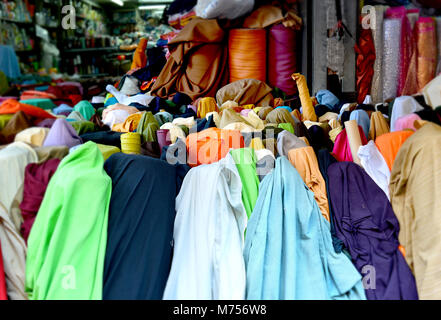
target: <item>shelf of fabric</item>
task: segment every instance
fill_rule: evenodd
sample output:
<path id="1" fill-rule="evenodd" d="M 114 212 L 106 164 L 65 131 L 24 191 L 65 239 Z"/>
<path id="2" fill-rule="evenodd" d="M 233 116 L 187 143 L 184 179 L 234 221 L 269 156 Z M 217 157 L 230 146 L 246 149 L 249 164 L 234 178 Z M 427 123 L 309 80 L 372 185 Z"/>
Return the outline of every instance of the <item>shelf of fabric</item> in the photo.
<path id="1" fill-rule="evenodd" d="M 22 21 L 10 19 L 2 17 L 0 17 L 0 21 L 2 21 L 12 23 L 28 25 L 32 25 L 34 23 L 31 21 Z"/>
<path id="2" fill-rule="evenodd" d="M 119 48 L 117 47 L 102 47 L 100 48 L 87 48 L 71 49 L 65 50 L 64 53 L 84 53 L 96 51 L 110 51 L 119 50 Z"/>

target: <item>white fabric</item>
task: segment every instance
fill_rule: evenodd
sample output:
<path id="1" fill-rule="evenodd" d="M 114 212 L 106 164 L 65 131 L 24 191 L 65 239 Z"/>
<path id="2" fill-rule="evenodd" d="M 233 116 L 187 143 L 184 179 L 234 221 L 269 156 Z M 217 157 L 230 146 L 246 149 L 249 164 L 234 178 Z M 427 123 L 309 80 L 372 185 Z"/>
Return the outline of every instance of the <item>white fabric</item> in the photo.
<path id="1" fill-rule="evenodd" d="M 176 199 L 176 215 L 174 227 L 174 248 L 172 266 L 163 296 L 163 300 L 240 300 L 245 298 L 246 276 L 243 256 L 244 238 L 244 232 L 247 222 L 247 216 L 241 199 L 242 185 L 241 180 L 232 157 L 229 153 L 225 158 L 216 163 L 199 166 L 190 170 L 185 178 L 180 192 Z"/>
<path id="2" fill-rule="evenodd" d="M 425 100 L 426 103 L 434 109 L 441 106 L 441 75 L 439 75 L 431 81 L 423 88 L 422 92 L 424 96 Z"/>
<path id="3" fill-rule="evenodd" d="M 115 109 L 117 110 L 112 110 L 108 112 L 102 120 L 103 123 L 108 126 L 112 129 L 113 125 L 115 124 L 124 123 L 125 121 L 130 115 L 126 110 L 120 109 Z"/>
<path id="4" fill-rule="evenodd" d="M 179 126 L 187 126 L 190 130 L 195 124 L 196 126 L 196 120 L 195 122 L 194 117 L 190 117 L 186 118 L 177 118 L 173 120 L 172 124 Z"/>
<path id="5" fill-rule="evenodd" d="M 373 103 L 372 97 L 370 95 L 366 95 L 365 100 L 364 98 L 363 104 L 370 105 Z"/>
<path id="6" fill-rule="evenodd" d="M 173 145 L 179 137 L 181 139 L 186 142 L 186 135 L 182 128 L 181 128 L 178 126 L 169 122 L 164 124 L 159 128 L 162 130 L 169 130 L 169 134 L 170 136 L 166 138 L 170 140 Z"/>
<path id="7" fill-rule="evenodd" d="M 196 15 L 205 19 L 211 19 L 215 18 L 224 19 L 235 19 L 244 15 L 252 11 L 254 6 L 254 0 L 198 0 L 195 9 Z"/>
<path id="8" fill-rule="evenodd" d="M 382 155 L 373 141 L 369 141 L 368 144 L 359 148 L 358 153 L 362 166 L 366 172 L 374 181 L 384 192 L 390 201 L 389 186 L 391 173 L 387 164 Z"/>
<path id="9" fill-rule="evenodd" d="M 132 103 L 138 103 L 144 106 L 147 106 L 154 98 L 154 97 L 147 94 L 139 94 L 131 96 L 128 96 L 124 94 L 119 91 L 114 87 L 111 85 L 107 85 L 106 87 L 106 91 L 107 91 L 113 95 L 118 101 L 120 103 L 128 106 Z"/>
<path id="10" fill-rule="evenodd" d="M 415 112 L 421 111 L 424 109 L 413 97 L 409 96 L 401 96 L 403 97 L 396 98 L 394 102 L 392 111 L 390 125 L 391 123 L 390 130 L 392 132 L 396 131 L 395 128 L 395 123 L 398 118 L 402 117 Z"/>
<path id="11" fill-rule="evenodd" d="M 22 222 L 21 212 L 19 206 L 23 198 L 23 188 L 25 168 L 30 163 L 34 163 L 38 162 L 38 157 L 36 152 L 28 145 L 22 142 L 15 142 L 0 151 L 0 184 L 1 188 L 0 197 L 0 240 L 2 251 L 7 291 L 9 298 L 13 300 L 23 300 L 28 298 L 25 292 L 25 269 L 26 247 L 25 241 L 20 234 L 20 226 Z"/>
<path id="12" fill-rule="evenodd" d="M 105 101 L 105 97 L 97 96 L 93 96 L 95 97 L 92 97 L 91 103 L 94 104 L 104 103 Z"/>

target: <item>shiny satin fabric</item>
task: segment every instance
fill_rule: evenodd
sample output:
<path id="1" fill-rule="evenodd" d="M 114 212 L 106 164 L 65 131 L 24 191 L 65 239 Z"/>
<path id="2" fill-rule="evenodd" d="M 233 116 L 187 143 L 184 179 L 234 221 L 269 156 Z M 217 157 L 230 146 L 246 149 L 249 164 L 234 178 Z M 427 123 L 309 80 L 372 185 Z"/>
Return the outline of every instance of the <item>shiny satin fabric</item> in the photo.
<path id="1" fill-rule="evenodd" d="M 417 48 L 418 52 L 417 59 L 417 70 L 418 92 L 421 92 L 426 85 L 435 77 L 436 67 L 437 48 L 435 22 L 432 18 L 426 17 L 421 17 L 417 22 L 415 27 L 417 36 Z"/>
<path id="2" fill-rule="evenodd" d="M 376 145 L 386 162 L 390 170 L 392 170 L 395 159 L 401 147 L 405 142 L 414 132 L 410 130 L 408 131 L 397 131 L 385 134 L 382 135 L 375 140 Z"/>
<path id="3" fill-rule="evenodd" d="M 389 133 L 390 131 L 389 125 L 386 120 L 382 113 L 379 111 L 372 113 L 370 121 L 369 138 L 370 140 L 374 140 L 378 137 L 386 133 Z"/>
<path id="4" fill-rule="evenodd" d="M 305 120 L 316 122 L 317 120 L 317 116 L 315 113 L 314 107 L 312 101 L 307 84 L 304 76 L 298 73 L 294 73 L 292 76 L 293 80 L 295 80 L 297 85 L 298 89 L 303 110 L 302 115 L 302 119 Z"/>
<path id="5" fill-rule="evenodd" d="M 374 66 L 376 58 L 374 40 L 372 36 L 372 29 L 367 29 L 361 28 L 360 35 L 358 43 L 355 47 L 355 51 L 357 55 L 356 64 L 356 75 L 357 101 L 360 105 L 364 101 L 367 95 L 371 93 L 372 80 L 374 75 Z"/>

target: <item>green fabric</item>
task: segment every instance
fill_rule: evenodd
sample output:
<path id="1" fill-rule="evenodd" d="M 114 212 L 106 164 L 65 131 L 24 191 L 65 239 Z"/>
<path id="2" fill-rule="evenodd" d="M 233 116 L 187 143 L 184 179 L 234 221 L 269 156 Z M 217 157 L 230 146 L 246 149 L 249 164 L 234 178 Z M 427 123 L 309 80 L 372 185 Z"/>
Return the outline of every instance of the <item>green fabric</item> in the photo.
<path id="1" fill-rule="evenodd" d="M 96 144 L 92 142 L 87 142 L 64 158 L 49 183 L 28 240 L 28 247 L 26 265 L 26 291 L 32 300 L 97 300 L 102 299 L 104 263 L 107 239 L 108 212 L 112 186 L 112 181 L 103 169 L 104 162 L 102 154 Z"/>
<path id="2" fill-rule="evenodd" d="M 80 112 L 76 111 L 72 111 L 66 119 L 66 120 L 70 122 L 79 121 L 87 121 Z"/>
<path id="3" fill-rule="evenodd" d="M 259 192 L 259 180 L 256 167 L 257 159 L 253 148 L 244 148 L 230 151 L 231 154 L 234 160 L 241 179 L 242 185 L 242 201 L 245 209 L 247 213 L 248 218 L 250 218 L 257 200 Z"/>
<path id="4" fill-rule="evenodd" d="M 106 145 L 101 144 L 97 144 L 98 147 L 103 156 L 104 160 L 105 161 L 113 154 L 121 152 L 121 151 L 118 147 Z"/>
<path id="5" fill-rule="evenodd" d="M 180 125 L 178 126 L 182 129 L 186 136 L 190 135 L 189 134 L 189 128 L 186 126 L 184 125 Z"/>
<path id="6" fill-rule="evenodd" d="M 151 112 L 145 112 L 142 117 L 138 125 L 136 132 L 137 132 L 142 135 L 141 136 L 141 143 L 148 142 L 157 142 L 157 140 L 156 131 L 160 128 L 158 123 Z"/>
<path id="7" fill-rule="evenodd" d="M 0 115 L 0 130 L 1 130 L 6 126 L 9 121 L 14 115 L 15 114 L 2 114 L 4 115 Z"/>
<path id="8" fill-rule="evenodd" d="M 72 121 L 70 123 L 74 129 L 75 129 L 78 135 L 81 135 L 85 133 L 93 132 L 98 131 L 95 129 L 97 129 L 94 123 L 89 121 Z"/>
<path id="9" fill-rule="evenodd" d="M 293 127 L 291 123 L 280 123 L 278 126 L 278 128 L 288 131 L 293 134 L 295 134 L 294 128 Z"/>
<path id="10" fill-rule="evenodd" d="M 76 104 L 73 110 L 74 111 L 78 111 L 86 120 L 90 120 L 91 118 L 95 113 L 95 109 L 90 102 L 83 100 Z"/>
<path id="11" fill-rule="evenodd" d="M 0 73 L 0 96 L 5 94 L 9 89 L 9 84 L 6 76 L 1 70 Z"/>
<path id="12" fill-rule="evenodd" d="M 164 124 L 173 121 L 173 115 L 167 112 L 160 112 L 154 115 L 154 116 L 158 123 L 160 127 Z"/>
<path id="13" fill-rule="evenodd" d="M 101 107 L 99 108 L 98 108 L 96 112 L 99 116 L 101 119 L 103 111 L 107 108 L 105 107 Z"/>
<path id="14" fill-rule="evenodd" d="M 57 107 L 56 106 L 50 99 L 29 99 L 27 100 L 21 100 L 18 102 L 22 103 L 35 106 L 45 110 L 50 110 Z"/>

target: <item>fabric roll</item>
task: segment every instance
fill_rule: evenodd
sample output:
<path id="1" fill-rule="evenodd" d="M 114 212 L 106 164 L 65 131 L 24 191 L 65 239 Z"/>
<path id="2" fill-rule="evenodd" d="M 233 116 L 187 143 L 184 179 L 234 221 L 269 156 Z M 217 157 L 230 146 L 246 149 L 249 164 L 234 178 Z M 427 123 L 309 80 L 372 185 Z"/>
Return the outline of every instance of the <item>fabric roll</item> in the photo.
<path id="1" fill-rule="evenodd" d="M 47 128 L 31 127 L 20 132 L 15 136 L 14 141 L 17 142 L 19 141 L 28 143 L 37 146 L 42 146 L 50 130 L 50 129 Z"/>
<path id="2" fill-rule="evenodd" d="M 0 150 L 0 185 L 5 186 L 0 193 L 0 240 L 2 249 L 5 277 L 9 299 L 14 300 L 28 300 L 25 290 L 25 274 L 26 244 L 20 233 L 20 226 L 23 220 L 20 212 L 19 205 L 23 198 L 23 185 L 26 166 L 30 163 L 38 162 L 38 158 L 36 153 L 28 144 L 21 142 L 15 142 Z"/>
<path id="3" fill-rule="evenodd" d="M 420 17 L 415 26 L 417 36 L 417 70 L 418 92 L 421 92 L 426 85 L 436 76 L 436 63 L 437 51 L 436 34 L 435 21 L 430 17 Z"/>
<path id="4" fill-rule="evenodd" d="M 267 63 L 267 50 L 266 29 L 231 29 L 229 32 L 228 44 L 229 60 L 229 65 L 230 83 L 238 80 L 247 79 L 256 79 L 264 82 L 266 81 Z"/>
<path id="5" fill-rule="evenodd" d="M 362 133 L 358 130 L 356 130 L 362 127 L 358 126 L 356 121 L 355 120 L 351 120 L 347 122 L 345 122 L 346 133 L 352 156 L 354 162 L 360 165 L 360 160 L 358 156 L 358 151 L 359 147 L 366 144 L 366 143 L 367 142 L 363 143 L 361 137 Z M 364 139 L 365 142 L 368 139 Z"/>
<path id="6" fill-rule="evenodd" d="M 441 85 L 441 75 L 438 75 L 424 87 L 422 93 L 423 93 L 426 104 L 435 109 L 441 106 L 441 93 L 439 89 Z M 441 42 L 440 44 L 440 53 L 441 51 Z M 440 20 L 440 24 L 441 26 L 441 22 Z M 441 62 L 440 60 L 440 64 L 441 66 Z"/>
<path id="7" fill-rule="evenodd" d="M 228 81 L 228 47 L 224 44 L 225 33 L 215 19 L 205 20 L 206 19 L 195 18 L 190 21 L 179 33 L 175 38 L 168 42 L 168 47 L 171 55 L 154 84 L 151 90 L 151 95 L 166 98 L 176 92 L 186 93 L 193 101 L 200 97 L 213 97 L 218 89 L 225 85 Z"/>
<path id="8" fill-rule="evenodd" d="M 290 95 L 297 93 L 297 89 L 295 81 L 292 79 L 291 75 L 297 71 L 296 43 L 297 37 L 297 31 L 293 28 L 288 28 L 281 24 L 276 24 L 270 28 L 268 38 L 268 82 L 272 87 L 276 87 L 283 91 L 285 94 Z"/>
<path id="9" fill-rule="evenodd" d="M 437 64 L 436 75 L 439 75 L 441 72 L 441 17 L 435 17 L 436 31 L 437 39 L 438 55 Z"/>
<path id="10" fill-rule="evenodd" d="M 384 134 L 389 133 L 390 130 L 389 125 L 386 120 L 382 113 L 379 111 L 372 113 L 370 121 L 369 138 L 370 140 L 374 140 L 380 136 Z"/>
<path id="11" fill-rule="evenodd" d="M 66 146 L 70 148 L 83 143 L 82 139 L 78 135 L 73 127 L 64 119 L 57 119 L 50 130 L 43 144 L 44 147 L 53 146 Z"/>
<path id="12" fill-rule="evenodd" d="M 292 77 L 296 82 L 298 89 L 303 110 L 302 115 L 302 119 L 305 120 L 316 122 L 317 118 L 312 102 L 308 87 L 304 76 L 298 73 L 293 73 Z"/>
<path id="13" fill-rule="evenodd" d="M 402 24 L 400 19 L 386 19 L 384 20 L 383 57 L 383 66 L 382 70 L 383 78 L 383 100 L 386 100 L 397 97 L 398 88 L 399 72 L 396 71 L 400 69 L 400 43 L 402 28 Z"/>
<path id="14" fill-rule="evenodd" d="M 390 190 L 392 206 L 400 224 L 399 240 L 406 253 L 405 258 L 415 276 L 419 298 L 423 300 L 439 300 L 441 296 L 441 271 L 438 267 L 440 263 L 439 253 L 441 249 L 441 233 L 439 228 L 440 222 L 439 210 L 441 203 L 441 195 L 438 186 L 441 176 L 441 150 L 439 146 L 441 142 L 441 128 L 434 124 L 428 123 L 412 135 L 403 145 L 398 153 L 391 173 Z"/>
<path id="15" fill-rule="evenodd" d="M 54 159 L 50 159 L 40 164 L 35 163 L 31 163 L 26 166 L 24 178 L 23 196 L 23 200 L 20 204 L 20 208 L 23 218 L 23 222 L 21 226 L 21 234 L 27 244 L 27 242 L 29 235 L 44 196 L 47 187 L 50 180 L 57 169 L 61 159 Z"/>
<path id="16" fill-rule="evenodd" d="M 374 141 L 370 141 L 367 145 L 359 147 L 358 154 L 361 162 L 361 166 L 365 169 L 366 172 L 383 192 L 384 192 L 390 201 L 389 189 L 390 175 L 390 170 L 384 158 L 376 146 Z"/>
<path id="17" fill-rule="evenodd" d="M 416 114 L 411 114 L 398 118 L 395 122 L 395 130 L 398 131 L 402 131 L 408 129 L 415 131 L 417 130 L 415 126 L 415 121 L 419 120 L 423 120 Z"/>
<path id="18" fill-rule="evenodd" d="M 186 140 L 187 136 L 185 132 L 178 126 L 174 125 L 171 123 L 166 123 L 160 127 L 160 130 L 169 130 L 170 136 L 170 140 L 172 144 L 175 143 L 178 138 L 179 138 L 184 141 Z"/>
<path id="19" fill-rule="evenodd" d="M 334 147 L 332 152 L 335 156 L 338 161 L 341 162 L 353 162 L 353 158 L 348 138 L 347 133 L 347 129 L 345 128 L 339 133 L 335 139 Z M 367 143 L 364 133 L 362 128 L 358 126 L 359 132 L 359 134 L 361 138 L 362 145 L 366 145 Z"/>
<path id="20" fill-rule="evenodd" d="M 163 161 L 144 156 L 130 155 L 125 155 L 120 153 L 112 156 L 105 162 L 104 169 L 112 180 L 112 195 L 110 201 L 106 251 L 104 269 L 104 275 L 103 300 L 158 300 L 162 299 L 171 264 L 173 233 L 173 227 L 175 215 L 176 181 L 176 168 Z M 137 188 L 141 183 L 144 188 Z M 136 178 L 137 184 L 132 183 Z"/>
<path id="21" fill-rule="evenodd" d="M 383 28 L 384 13 L 387 7 L 380 5 L 375 5 L 375 20 L 373 21 L 375 25 L 372 29 L 372 33 L 374 41 L 375 53 L 376 58 L 374 65 L 374 72 L 372 81 L 371 92 L 372 99 L 374 103 L 383 103 L 383 75 L 382 71 L 383 61 L 383 49 L 384 45 L 383 40 L 384 35 Z"/>
<path id="22" fill-rule="evenodd" d="M 353 163 L 344 162 L 331 165 L 328 170 L 329 182 L 332 186 L 330 190 L 331 202 L 335 216 L 334 222 L 337 235 L 344 243 L 350 254 L 353 262 L 359 272 L 364 274 L 368 273 L 371 281 L 369 285 L 365 286 L 367 300 L 418 300 L 418 296 L 414 278 L 411 271 L 399 249 L 398 235 L 400 231 L 400 225 L 390 204 L 385 194 L 366 173 L 362 168 Z M 368 272 L 369 268 L 376 271 Z"/>
<path id="23" fill-rule="evenodd" d="M 121 135 L 121 151 L 126 154 L 140 154 L 141 152 L 141 136 L 139 133 L 135 132 L 129 132 L 131 133 L 126 133 Z"/>
<path id="24" fill-rule="evenodd" d="M 272 93 L 273 89 L 264 82 L 256 79 L 243 79 L 231 83 L 218 90 L 216 94 L 216 100 L 221 109 L 228 106 L 223 105 L 229 101 L 235 105 L 243 105 L 252 104 L 258 107 L 265 107 L 272 106 L 274 99 Z"/>
<path id="25" fill-rule="evenodd" d="M 329 224 L 321 214 L 312 192 L 307 189 L 300 175 L 285 157 L 279 157 L 276 161 L 275 169 L 264 178 L 261 184 L 259 196 L 253 214 L 248 223 L 247 233 L 244 252 L 244 257 L 247 268 L 247 289 L 246 299 L 251 300 L 290 300 L 365 299 L 360 275 L 347 257 L 343 253 L 338 254 L 333 250 Z"/>
<path id="26" fill-rule="evenodd" d="M 160 150 L 162 151 L 163 147 L 171 144 L 170 133 L 170 131 L 165 129 L 161 129 L 156 132 L 157 136 L 157 140 L 159 145 Z"/>
<path id="27" fill-rule="evenodd" d="M 242 203 L 242 183 L 232 156 L 227 153 L 226 157 L 215 163 L 198 167 L 189 171 L 184 180 L 181 190 L 176 199 L 176 216 L 173 235 L 174 243 L 172 264 L 163 297 L 164 300 L 196 300 L 200 299 L 215 300 L 241 300 L 245 298 L 246 278 L 243 254 L 244 234 L 247 222 L 247 217 L 245 209 Z"/>
<path id="28" fill-rule="evenodd" d="M 392 170 L 395 159 L 401 147 L 404 143 L 414 132 L 412 131 L 396 131 L 389 133 L 385 134 L 379 137 L 375 140 L 375 144 L 381 153 L 386 162 L 388 166 L 390 171 Z"/>
<path id="29" fill-rule="evenodd" d="M 241 179 L 242 185 L 242 199 L 243 205 L 249 219 L 253 210 L 258 197 L 259 189 L 259 180 L 257 174 L 256 168 L 257 158 L 255 154 L 254 149 L 250 148 L 240 149 L 232 150 L 230 153 L 236 165 L 237 170 Z"/>
<path id="30" fill-rule="evenodd" d="M 279 134 L 277 138 L 277 145 L 278 155 L 288 157 L 289 152 L 294 149 L 303 148 L 307 147 L 307 145 L 299 138 L 293 134 L 285 130 Z"/>
<path id="31" fill-rule="evenodd" d="M 37 300 L 101 300 L 103 288 L 103 274 L 107 237 L 108 208 L 111 195 L 112 182 L 103 169 L 104 162 L 103 157 L 95 143 L 88 142 L 64 158 L 50 181 L 28 239 L 28 250 L 26 262 L 26 289 L 30 299 Z M 65 195 L 75 194 L 75 198 L 71 196 L 60 197 L 60 194 Z"/>
<path id="32" fill-rule="evenodd" d="M 326 185 L 320 171 L 316 155 L 312 147 L 303 147 L 305 148 L 291 149 L 289 152 L 288 157 L 290 162 L 296 169 L 309 189 L 313 192 L 321 213 L 326 220 L 330 222 L 329 209 L 329 205 L 327 196 Z"/>
<path id="33" fill-rule="evenodd" d="M 363 110 L 355 110 L 351 112 L 350 116 L 350 120 L 355 120 L 359 126 L 361 126 L 367 140 L 369 137 L 370 127 L 370 123 L 371 121 L 367 112 Z"/>

